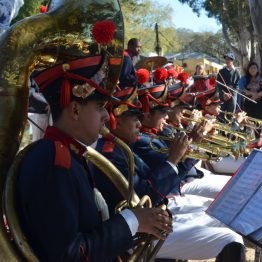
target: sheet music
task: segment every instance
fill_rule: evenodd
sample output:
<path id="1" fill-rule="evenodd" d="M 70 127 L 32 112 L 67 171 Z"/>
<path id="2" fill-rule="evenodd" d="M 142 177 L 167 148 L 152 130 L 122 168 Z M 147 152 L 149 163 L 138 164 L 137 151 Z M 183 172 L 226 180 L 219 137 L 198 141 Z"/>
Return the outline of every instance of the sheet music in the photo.
<path id="1" fill-rule="evenodd" d="M 262 210 L 262 187 L 260 187 L 258 191 L 255 194 L 250 200 L 245 207 L 240 213 L 233 221 L 230 225 L 230 227 L 234 228 L 241 233 L 245 235 L 251 234 L 260 228 L 262 224 L 261 212 Z"/>
<path id="2" fill-rule="evenodd" d="M 262 226 L 261 228 L 250 235 L 248 237 L 255 240 L 261 244 L 262 244 Z"/>
<path id="3" fill-rule="evenodd" d="M 216 218 L 227 225 L 234 230 L 244 235 L 247 235 L 259 242 L 262 240 L 262 151 L 258 150 L 254 150 L 237 173 L 224 188 L 222 191 L 210 206 L 207 211 L 208 214 Z"/>

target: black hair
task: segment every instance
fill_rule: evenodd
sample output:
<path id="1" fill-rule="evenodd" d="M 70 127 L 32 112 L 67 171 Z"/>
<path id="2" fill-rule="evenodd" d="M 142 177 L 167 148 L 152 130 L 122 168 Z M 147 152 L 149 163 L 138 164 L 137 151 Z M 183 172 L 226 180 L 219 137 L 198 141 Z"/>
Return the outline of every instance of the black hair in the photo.
<path id="1" fill-rule="evenodd" d="M 141 41 L 137 38 L 131 38 L 128 42 L 128 47 L 132 46 L 136 46 L 137 43 Z"/>
<path id="2" fill-rule="evenodd" d="M 251 61 L 248 65 L 246 71 L 246 78 L 247 76 L 246 86 L 248 85 L 252 77 L 249 72 L 250 67 L 252 66 L 256 66 L 258 70 L 257 71 L 256 77 L 257 76 L 259 75 L 259 67 L 257 63 L 253 61 Z"/>

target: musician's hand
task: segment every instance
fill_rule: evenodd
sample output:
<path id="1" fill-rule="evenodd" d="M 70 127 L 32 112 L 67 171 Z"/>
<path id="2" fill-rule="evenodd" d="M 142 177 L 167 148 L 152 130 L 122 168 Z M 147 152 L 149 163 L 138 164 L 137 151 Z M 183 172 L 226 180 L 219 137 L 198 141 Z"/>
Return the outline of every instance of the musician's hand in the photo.
<path id="1" fill-rule="evenodd" d="M 204 130 L 203 134 L 204 136 L 214 130 L 214 126 L 216 119 L 214 118 L 210 118 L 212 119 L 205 120 L 203 123 Z"/>
<path id="2" fill-rule="evenodd" d="M 242 124 L 247 123 L 247 113 L 244 111 L 237 113 L 236 116 L 235 120 L 239 123 L 237 124 Z"/>
<path id="3" fill-rule="evenodd" d="M 203 112 L 195 109 L 192 111 L 192 120 L 197 120 L 203 116 L 202 113 Z"/>
<path id="4" fill-rule="evenodd" d="M 184 133 L 186 132 L 181 132 L 177 133 L 173 142 L 171 143 L 170 148 L 168 159 L 168 161 L 169 161 L 175 165 L 181 161 L 185 154 L 188 149 L 188 145 L 190 145 L 192 141 L 192 139 L 188 139 L 190 138 Z"/>
<path id="5" fill-rule="evenodd" d="M 138 232 L 151 234 L 158 238 L 163 240 L 166 238 L 167 234 L 171 233 L 173 231 L 172 226 L 172 218 L 170 217 L 168 212 L 159 208 L 138 208 L 132 210 L 136 216 L 138 220 L 139 224 Z"/>
<path id="6" fill-rule="evenodd" d="M 224 93 L 224 96 L 223 97 L 224 101 L 228 101 L 230 98 L 231 100 L 232 94 L 230 93 Z"/>
<path id="7" fill-rule="evenodd" d="M 192 140 L 194 142 L 199 142 L 203 139 L 204 133 L 204 127 L 202 123 L 200 124 L 195 125 L 193 129 L 190 133 L 189 136 Z"/>

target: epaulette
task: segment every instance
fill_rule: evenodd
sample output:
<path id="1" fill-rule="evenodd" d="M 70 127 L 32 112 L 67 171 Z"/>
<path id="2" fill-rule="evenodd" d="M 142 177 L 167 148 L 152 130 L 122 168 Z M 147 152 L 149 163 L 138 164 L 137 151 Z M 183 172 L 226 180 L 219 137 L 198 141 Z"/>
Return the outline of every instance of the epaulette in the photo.
<path id="1" fill-rule="evenodd" d="M 57 141 L 54 142 L 55 146 L 55 165 L 58 166 L 68 169 L 71 167 L 71 155 L 68 147 L 64 146 L 61 142 Z"/>
<path id="2" fill-rule="evenodd" d="M 102 151 L 102 152 L 106 153 L 110 153 L 114 151 L 115 145 L 116 144 L 112 141 L 106 140 L 103 146 Z"/>

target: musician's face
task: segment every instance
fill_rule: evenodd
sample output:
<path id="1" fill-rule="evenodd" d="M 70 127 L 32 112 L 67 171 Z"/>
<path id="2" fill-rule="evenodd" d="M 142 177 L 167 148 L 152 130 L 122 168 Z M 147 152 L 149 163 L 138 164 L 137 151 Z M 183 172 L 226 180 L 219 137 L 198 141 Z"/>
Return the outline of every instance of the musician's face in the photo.
<path id="1" fill-rule="evenodd" d="M 141 124 L 137 115 L 124 115 L 122 116 L 117 118 L 117 125 L 116 129 L 112 131 L 115 135 L 124 140 L 125 142 L 132 143 L 136 142 L 137 137 L 139 133 L 139 129 L 141 126 Z"/>
<path id="2" fill-rule="evenodd" d="M 141 52 L 142 47 L 140 42 L 138 42 L 140 41 L 136 42 L 134 46 L 130 46 L 129 49 L 132 53 L 134 56 L 138 56 Z"/>
<path id="3" fill-rule="evenodd" d="M 89 101 L 84 105 L 77 103 L 79 102 L 72 101 L 68 107 L 63 110 L 62 118 L 59 124 L 66 132 L 77 140 L 85 144 L 86 145 L 90 145 L 96 141 L 98 137 L 100 130 L 105 124 L 109 120 L 109 116 L 106 109 L 104 107 L 106 101 L 100 100 L 95 100 L 93 101 Z"/>
<path id="4" fill-rule="evenodd" d="M 168 114 L 167 110 L 153 110 L 152 112 L 144 113 L 144 115 L 142 123 L 145 127 L 151 128 L 155 128 L 161 131 L 164 127 L 166 125 L 166 121 L 168 118 Z"/>
<path id="5" fill-rule="evenodd" d="M 196 72 L 197 75 L 202 75 L 204 73 L 204 69 L 202 65 L 198 66 L 197 65 Z"/>
<path id="6" fill-rule="evenodd" d="M 176 122 L 174 123 L 180 124 L 181 122 L 182 117 L 183 115 L 183 111 L 186 109 L 182 106 L 177 106 L 173 108 L 171 108 L 173 109 L 168 112 L 168 117 L 171 122 Z"/>
<path id="7" fill-rule="evenodd" d="M 207 112 L 208 113 L 211 115 L 218 116 L 220 112 L 221 108 L 220 104 L 212 104 L 208 106 L 207 105 L 205 109 Z"/>

